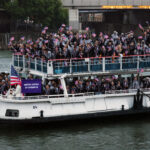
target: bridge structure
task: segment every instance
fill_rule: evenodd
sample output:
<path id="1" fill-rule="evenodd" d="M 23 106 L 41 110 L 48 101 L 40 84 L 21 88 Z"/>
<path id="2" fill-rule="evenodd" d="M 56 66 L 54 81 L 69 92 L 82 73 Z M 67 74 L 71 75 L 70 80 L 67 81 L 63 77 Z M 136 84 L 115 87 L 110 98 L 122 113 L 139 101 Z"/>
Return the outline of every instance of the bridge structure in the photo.
<path id="1" fill-rule="evenodd" d="M 141 15 L 141 19 L 140 22 L 142 22 L 143 16 L 142 12 L 141 14 L 140 11 L 143 10 L 145 11 L 144 17 L 145 16 L 147 17 L 144 19 L 149 19 L 146 15 L 147 13 L 147 16 L 150 8 L 150 0 L 62 0 L 63 5 L 64 7 L 69 9 L 69 26 L 70 24 L 73 28 L 74 29 L 78 29 L 76 30 L 82 29 L 83 22 L 88 22 L 92 16 L 96 21 L 97 22 L 103 22 L 104 18 L 107 23 L 106 18 L 109 18 L 108 15 L 109 14 L 114 14 L 114 16 L 110 16 L 110 19 L 109 20 L 117 14 L 112 12 L 122 12 L 123 12 L 121 18 L 123 18 L 122 24 L 132 24 L 132 22 L 137 22 L 135 18 L 136 18 L 136 14 L 139 12 Z M 105 12 L 107 15 L 103 15 Z M 118 17 L 121 14 L 119 13 Z M 133 11 L 135 12 L 137 13 L 133 13 Z M 97 16 L 96 18 L 93 17 Z M 117 20 L 120 18 L 116 19 Z"/>

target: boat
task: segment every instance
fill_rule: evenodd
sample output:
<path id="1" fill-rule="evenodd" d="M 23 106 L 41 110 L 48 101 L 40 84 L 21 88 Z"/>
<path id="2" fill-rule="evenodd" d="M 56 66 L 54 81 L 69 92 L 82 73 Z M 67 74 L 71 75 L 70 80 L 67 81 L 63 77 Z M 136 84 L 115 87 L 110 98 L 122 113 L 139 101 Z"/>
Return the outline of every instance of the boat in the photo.
<path id="1" fill-rule="evenodd" d="M 148 76 L 150 72 L 150 55 L 117 56 L 115 58 L 109 57 L 84 58 L 82 59 L 70 59 L 48 60 L 47 62 L 41 59 L 26 57 L 18 53 L 12 55 L 12 64 L 17 71 L 23 76 L 27 76 L 29 74 L 40 77 L 43 82 L 46 80 L 59 79 L 61 82 L 64 91 L 63 94 L 51 95 L 39 95 L 23 96 L 19 98 L 14 96 L 13 97 L 9 97 L 5 95 L 0 95 L 0 122 L 3 123 L 15 124 L 22 123 L 43 123 L 63 121 L 81 119 L 97 118 L 101 118 L 112 116 L 116 116 L 144 114 L 150 113 L 150 89 L 134 89 L 118 90 L 108 91 L 103 94 L 94 92 L 74 93 L 69 94 L 67 91 L 66 82 L 66 78 L 72 79 L 73 78 L 95 76 L 114 75 L 118 75 L 137 74 L 137 70 L 144 69 L 144 72 L 139 72 L 139 74 Z"/>

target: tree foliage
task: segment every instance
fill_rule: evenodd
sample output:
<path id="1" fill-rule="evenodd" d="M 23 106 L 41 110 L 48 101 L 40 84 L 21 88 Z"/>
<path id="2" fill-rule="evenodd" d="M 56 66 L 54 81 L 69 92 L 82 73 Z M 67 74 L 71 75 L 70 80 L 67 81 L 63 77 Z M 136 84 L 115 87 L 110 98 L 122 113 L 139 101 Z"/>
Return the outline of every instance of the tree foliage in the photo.
<path id="1" fill-rule="evenodd" d="M 5 5 L 5 7 L 14 19 L 19 19 L 24 20 L 28 17 L 32 18 L 33 21 L 34 19 L 34 23 L 42 24 L 44 26 L 46 25 L 53 29 L 58 27 L 59 26 L 63 23 L 67 24 L 68 22 L 68 11 L 62 7 L 62 4 L 60 0 L 13 0 L 13 2 L 7 2 Z"/>

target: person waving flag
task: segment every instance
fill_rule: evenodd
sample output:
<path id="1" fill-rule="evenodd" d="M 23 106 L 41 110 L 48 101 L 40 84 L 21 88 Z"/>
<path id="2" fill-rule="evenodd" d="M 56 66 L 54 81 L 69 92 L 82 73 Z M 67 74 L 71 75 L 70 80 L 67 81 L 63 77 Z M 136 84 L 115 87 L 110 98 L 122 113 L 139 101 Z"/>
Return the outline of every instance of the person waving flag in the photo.
<path id="1" fill-rule="evenodd" d="M 11 87 L 13 85 L 19 85 L 17 84 L 21 85 L 21 81 L 19 77 L 17 72 L 13 66 L 11 64 L 11 70 L 10 83 Z"/>

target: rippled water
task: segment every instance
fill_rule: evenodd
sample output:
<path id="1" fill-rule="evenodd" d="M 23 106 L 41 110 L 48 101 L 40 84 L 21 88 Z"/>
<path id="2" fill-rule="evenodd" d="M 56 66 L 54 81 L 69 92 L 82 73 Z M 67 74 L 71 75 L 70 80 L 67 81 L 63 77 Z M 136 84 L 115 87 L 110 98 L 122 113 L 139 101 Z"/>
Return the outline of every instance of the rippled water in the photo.
<path id="1" fill-rule="evenodd" d="M 101 121 L 91 121 L 73 124 L 71 123 L 60 124 L 56 126 L 42 126 L 42 125 L 38 127 L 34 126 L 29 128 L 29 126 L 23 127 L 15 127 L 11 128 L 3 127 L 0 128 L 0 149 L 23 150 L 49 150 L 47 149 L 56 150 L 149 150 L 150 146 L 150 120 L 143 119 L 145 120 L 136 120 L 124 121 L 101 123 Z"/>
<path id="2" fill-rule="evenodd" d="M 28 125 L 23 127 L 23 126 L 10 127 L 10 126 L 0 126 L 0 150 L 150 150 L 150 120 L 147 116 L 147 118 L 138 119 L 138 118 L 133 119 L 119 120 L 103 122 L 99 120 L 93 120 L 86 122 L 71 123 L 67 122 L 63 124 L 58 123 L 57 126 L 53 125 L 54 126 L 48 125 L 39 125 L 41 126 L 36 125 L 32 126 Z M 6 51 L 0 51 L 0 63 L 10 63 L 11 60 L 10 53 Z"/>

